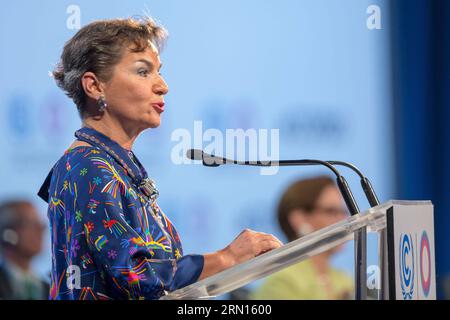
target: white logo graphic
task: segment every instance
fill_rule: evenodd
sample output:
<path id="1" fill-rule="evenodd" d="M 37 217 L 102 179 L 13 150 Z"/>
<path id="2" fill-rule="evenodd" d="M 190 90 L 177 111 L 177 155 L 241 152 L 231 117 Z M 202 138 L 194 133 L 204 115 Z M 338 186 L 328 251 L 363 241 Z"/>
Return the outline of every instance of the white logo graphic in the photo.
<path id="1" fill-rule="evenodd" d="M 179 142 L 172 148 L 171 159 L 174 164 L 191 164 L 194 162 L 186 158 L 186 152 L 190 149 L 200 149 L 207 153 L 232 159 L 244 159 L 247 152 L 250 161 L 260 160 L 267 163 L 279 160 L 279 129 L 270 129 L 270 143 L 269 140 L 269 130 L 265 129 L 248 129 L 244 131 L 243 129 L 226 129 L 225 138 L 221 130 L 210 128 L 203 132 L 202 121 L 194 121 L 193 140 L 188 129 L 181 128 L 177 129 L 172 132 L 171 141 Z M 273 175 L 277 173 L 279 169 L 276 165 L 275 167 L 260 167 L 260 175 Z M 204 142 L 209 143 L 203 148 Z M 225 144 L 225 155 L 224 152 L 224 142 Z"/>
<path id="2" fill-rule="evenodd" d="M 79 266 L 75 265 L 69 265 L 66 271 L 66 275 L 67 279 L 66 281 L 66 285 L 69 290 L 78 289 L 82 288 L 81 287 L 81 271 Z"/>
<path id="3" fill-rule="evenodd" d="M 370 15 L 367 19 L 366 24 L 368 29 L 371 30 L 379 30 L 382 28 L 381 25 L 381 10 L 379 6 L 375 5 L 371 5 L 367 8 L 366 13 Z"/>
<path id="4" fill-rule="evenodd" d="M 66 25 L 69 30 L 79 30 L 81 27 L 81 11 L 79 6 L 77 5 L 69 5 L 66 10 L 66 13 L 70 15 L 69 16 L 66 21 Z"/>

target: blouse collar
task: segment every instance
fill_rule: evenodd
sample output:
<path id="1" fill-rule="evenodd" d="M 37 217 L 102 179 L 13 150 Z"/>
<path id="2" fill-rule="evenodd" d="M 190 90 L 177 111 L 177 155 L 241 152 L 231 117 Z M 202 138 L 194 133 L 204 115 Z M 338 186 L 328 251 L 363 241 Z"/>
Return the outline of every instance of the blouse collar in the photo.
<path id="1" fill-rule="evenodd" d="M 107 153 L 121 166 L 122 166 L 126 173 L 132 180 L 136 187 L 140 189 L 145 196 L 153 200 L 159 195 L 158 191 L 153 180 L 149 178 L 145 169 L 133 152 L 124 148 L 114 141 L 105 135 L 92 128 L 84 127 L 75 132 L 75 137 L 80 140 L 90 144 L 102 150 Z"/>
<path id="2" fill-rule="evenodd" d="M 133 152 L 122 147 L 119 144 L 108 137 L 92 128 L 84 127 L 75 132 L 75 136 L 78 140 L 83 141 L 97 148 L 102 150 L 111 156 L 123 168 L 134 184 L 148 200 L 154 200 L 159 196 L 159 192 L 157 189 L 153 180 L 149 178 L 147 172 Z M 38 194 L 44 201 L 49 202 L 49 188 L 54 168 L 53 167 L 39 191 Z"/>

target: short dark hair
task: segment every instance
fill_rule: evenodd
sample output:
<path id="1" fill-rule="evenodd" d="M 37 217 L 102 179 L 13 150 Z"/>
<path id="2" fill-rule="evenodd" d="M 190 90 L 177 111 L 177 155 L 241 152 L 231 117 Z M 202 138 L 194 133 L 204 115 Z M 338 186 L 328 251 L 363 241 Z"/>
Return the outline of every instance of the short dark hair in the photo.
<path id="1" fill-rule="evenodd" d="M 149 41 L 160 50 L 167 36 L 167 31 L 150 17 L 138 18 L 103 20 L 93 22 L 83 27 L 65 44 L 60 61 L 53 72 L 53 76 L 58 86 L 73 100 L 82 117 L 86 101 L 86 95 L 80 81 L 85 72 L 92 72 L 102 81 L 108 81 L 111 77 L 114 66 L 119 62 L 125 52 L 125 49 L 129 48 L 134 52 L 141 52 L 148 48 L 150 44 Z"/>
<path id="2" fill-rule="evenodd" d="M 327 176 L 320 176 L 313 178 L 299 180 L 290 185 L 283 194 L 278 205 L 278 221 L 280 226 L 288 241 L 292 241 L 298 238 L 297 234 L 297 230 L 293 230 L 289 222 L 289 215 L 296 209 L 302 209 L 306 213 L 310 213 L 313 211 L 322 192 L 327 186 L 335 185 L 334 180 Z"/>

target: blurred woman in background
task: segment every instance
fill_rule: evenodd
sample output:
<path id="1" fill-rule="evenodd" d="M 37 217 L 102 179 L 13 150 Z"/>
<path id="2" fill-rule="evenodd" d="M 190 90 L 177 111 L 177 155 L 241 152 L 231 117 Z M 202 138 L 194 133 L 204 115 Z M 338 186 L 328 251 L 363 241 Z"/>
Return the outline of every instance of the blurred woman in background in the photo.
<path id="1" fill-rule="evenodd" d="M 282 196 L 278 208 L 278 220 L 282 230 L 289 241 L 295 240 L 310 233 L 338 222 L 346 218 L 347 214 L 340 192 L 331 178 L 324 176 L 298 181 L 289 186 Z M 252 298 L 257 299 L 348 299 L 353 297 L 353 283 L 349 276 L 331 266 L 330 262 L 331 258 L 340 248 L 336 247 L 269 276 L 261 286 L 252 294 Z"/>

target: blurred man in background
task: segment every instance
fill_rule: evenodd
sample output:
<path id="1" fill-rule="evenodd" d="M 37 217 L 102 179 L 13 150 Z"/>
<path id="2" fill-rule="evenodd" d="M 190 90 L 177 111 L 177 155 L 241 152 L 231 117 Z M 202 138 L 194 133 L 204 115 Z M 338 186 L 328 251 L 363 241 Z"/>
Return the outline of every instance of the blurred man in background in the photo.
<path id="1" fill-rule="evenodd" d="M 37 211 L 31 202 L 23 200 L 14 200 L 5 202 L 0 204 L 0 299 L 15 300 L 35 300 L 48 299 L 49 288 L 47 283 L 38 278 L 33 272 L 31 268 L 31 263 L 34 257 L 38 255 L 41 251 L 42 247 L 43 234 L 45 230 L 45 226 L 41 220 Z"/>

